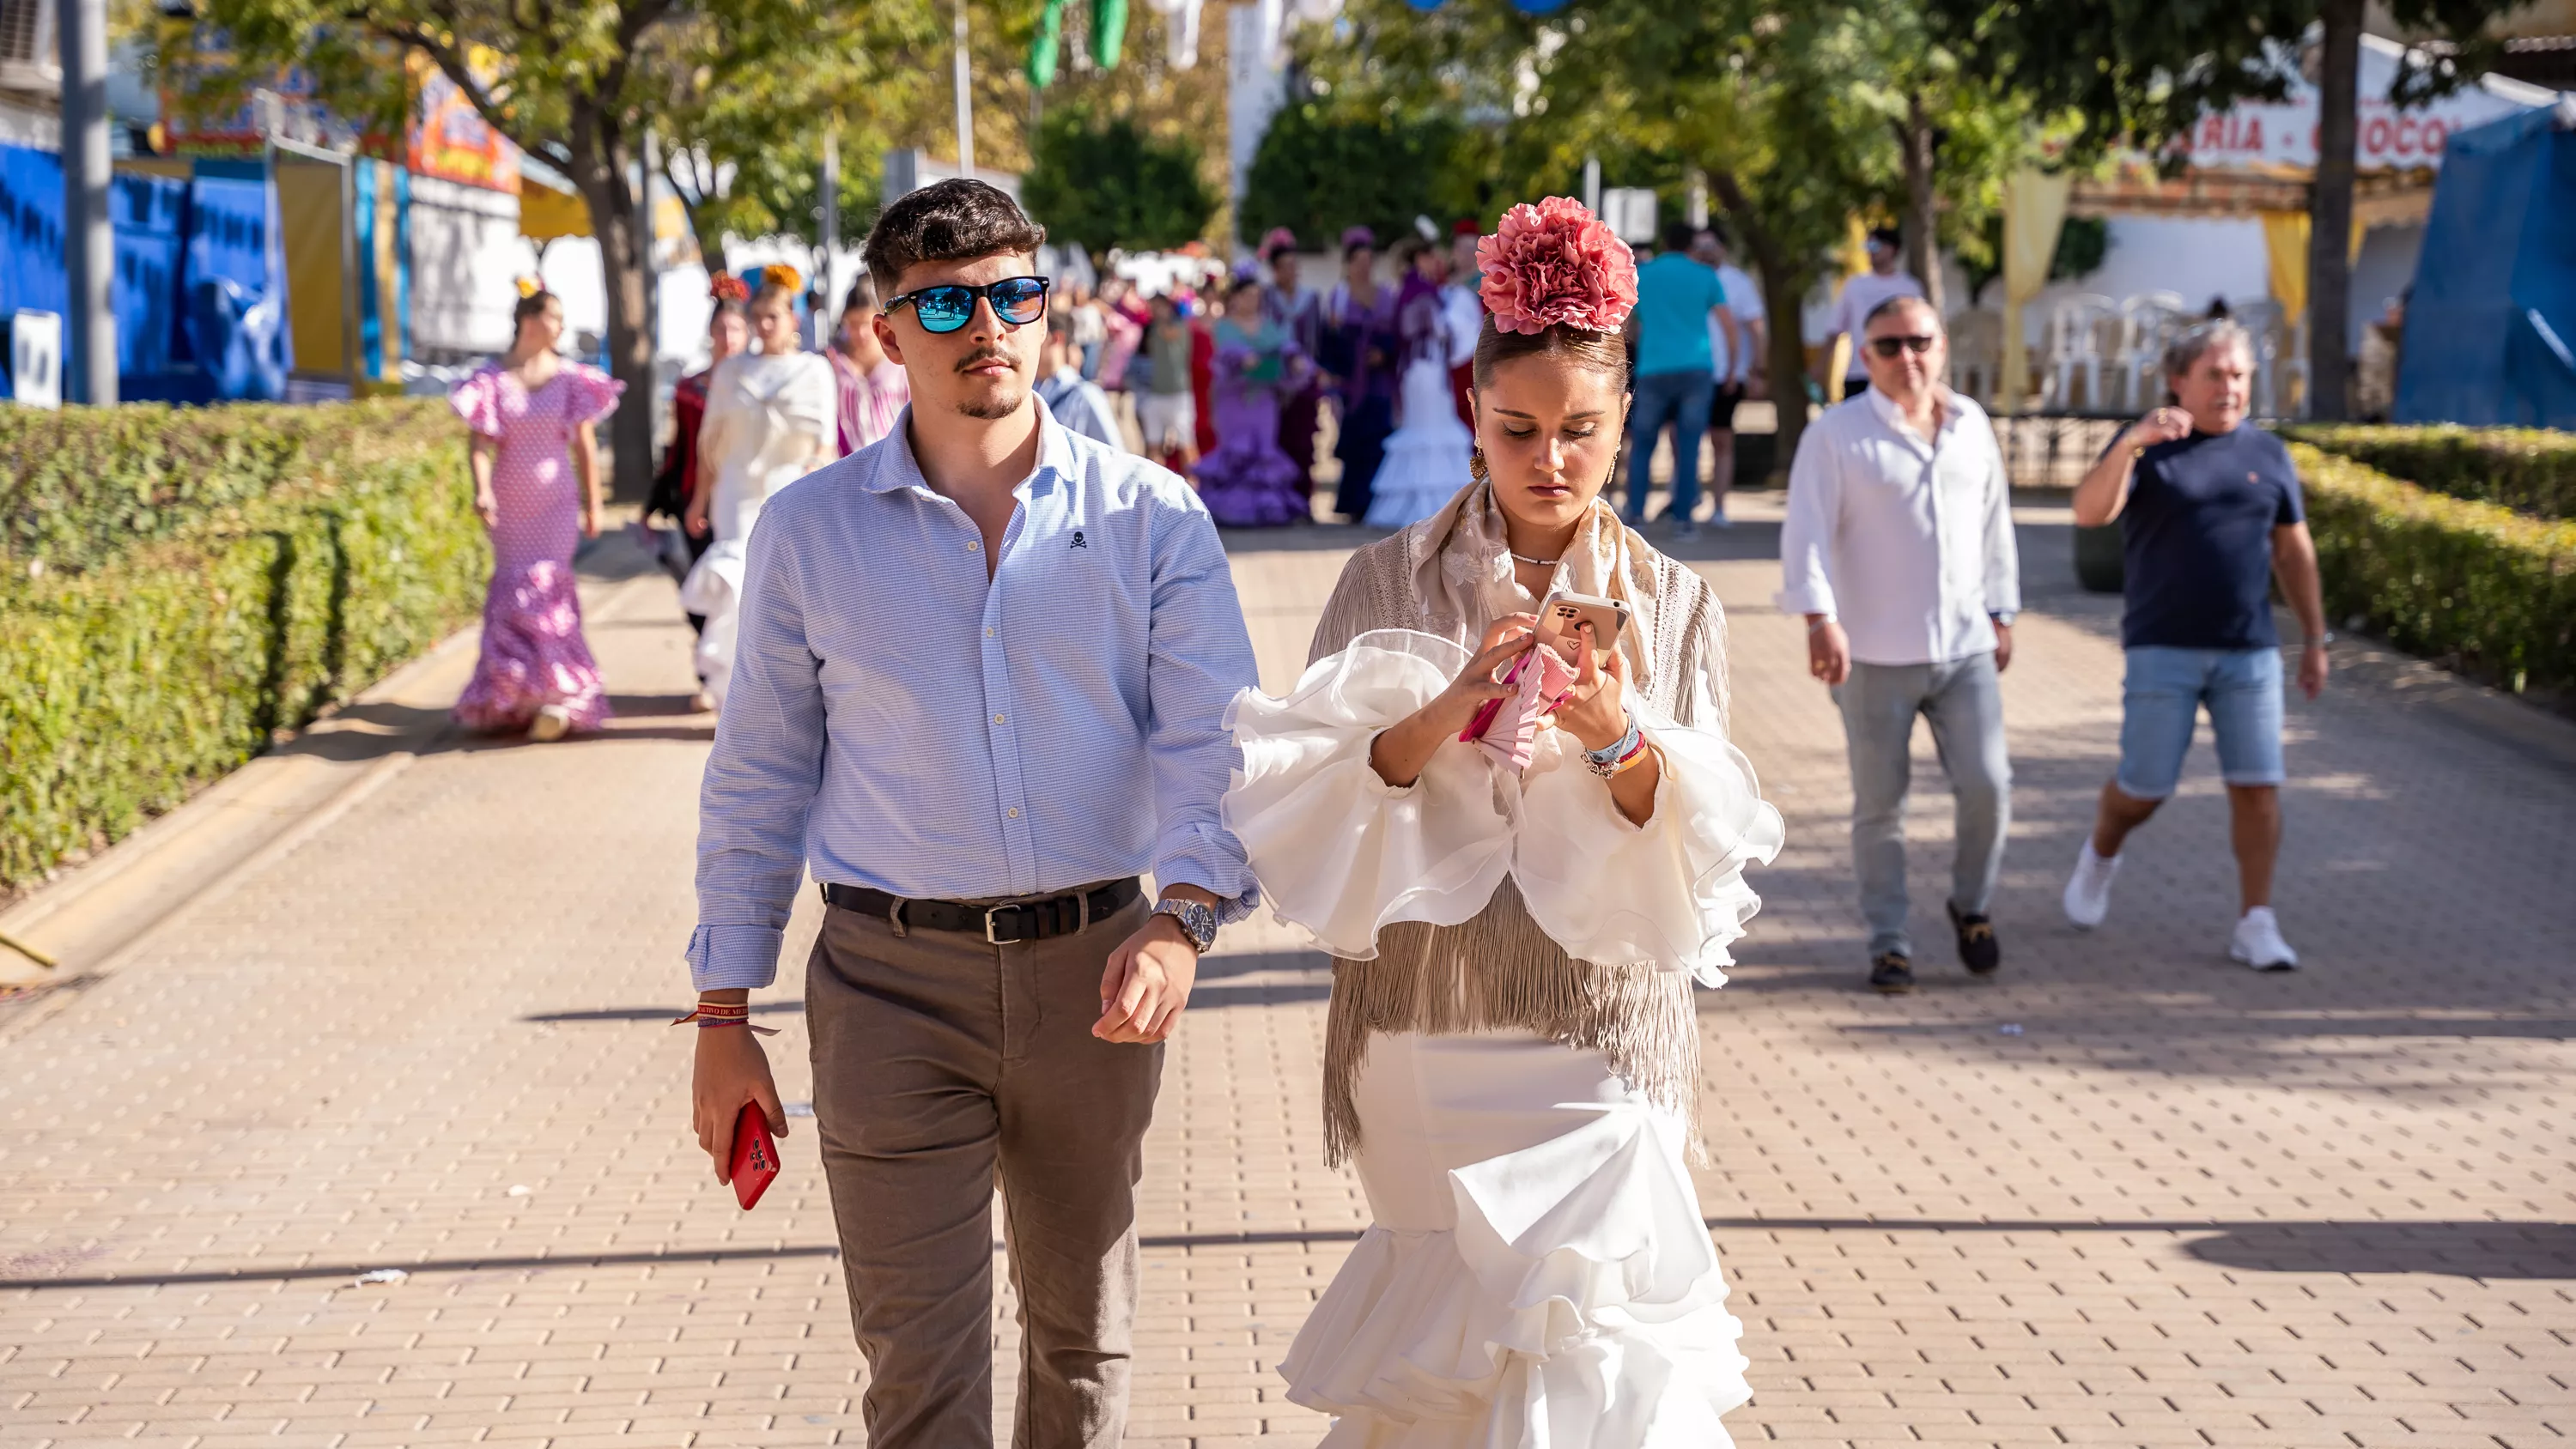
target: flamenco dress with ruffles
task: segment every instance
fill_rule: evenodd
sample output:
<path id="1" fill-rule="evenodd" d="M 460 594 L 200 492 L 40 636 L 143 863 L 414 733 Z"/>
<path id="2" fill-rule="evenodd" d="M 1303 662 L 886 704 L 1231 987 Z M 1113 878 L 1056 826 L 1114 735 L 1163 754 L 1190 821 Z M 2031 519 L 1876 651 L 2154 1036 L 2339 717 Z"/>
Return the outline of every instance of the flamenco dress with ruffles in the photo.
<path id="1" fill-rule="evenodd" d="M 1213 391 L 1217 448 L 1200 459 L 1197 477 L 1201 499 L 1218 524 L 1229 527 L 1272 527 L 1312 518 L 1305 475 L 1280 444 L 1281 396 L 1301 379 L 1302 354 L 1284 328 L 1266 320 L 1249 333 L 1228 318 L 1216 322 Z"/>
<path id="2" fill-rule="evenodd" d="M 573 558 L 581 539 L 581 495 L 567 447 L 575 429 L 588 427 L 614 410 L 624 385 L 591 367 L 567 362 L 546 383 L 529 390 L 498 364 L 484 366 L 452 389 L 449 402 L 474 433 L 496 440 L 491 486 L 498 517 L 490 529 L 494 558 L 476 670 L 451 714 L 468 729 L 495 731 L 526 728 L 545 706 L 562 707 L 573 729 L 598 729 L 611 715 L 601 674 L 584 638 Z"/>
<path id="3" fill-rule="evenodd" d="M 1375 1218 L 1280 1363 L 1290 1400 L 1336 1416 L 1325 1449 L 1707 1449 L 1732 1443 L 1719 1417 L 1750 1397 L 1727 1288 L 1685 1165 L 1690 1126 L 1598 1051 L 1522 1029 L 1371 1030 L 1352 1092 L 1360 1130 L 1353 1157 Z M 1336 958 L 1336 995 L 1376 969 L 1382 933 L 1503 920 L 1507 930 L 1536 928 L 1580 963 L 1637 963 L 1650 979 L 1715 981 L 1757 900 L 1741 873 L 1778 853 L 1782 827 L 1744 759 L 1717 729 L 1680 726 L 1631 688 L 1626 704 L 1664 768 L 1648 823 L 1631 825 L 1561 731 L 1544 729 L 1519 776 L 1474 747 L 1444 743 L 1411 787 L 1388 786 L 1368 763 L 1373 738 L 1438 695 L 1470 657 L 1455 641 L 1407 629 L 1365 633 L 1311 666 L 1285 699 L 1246 691 L 1229 712 L 1244 762 L 1222 810 L 1280 918 Z"/>

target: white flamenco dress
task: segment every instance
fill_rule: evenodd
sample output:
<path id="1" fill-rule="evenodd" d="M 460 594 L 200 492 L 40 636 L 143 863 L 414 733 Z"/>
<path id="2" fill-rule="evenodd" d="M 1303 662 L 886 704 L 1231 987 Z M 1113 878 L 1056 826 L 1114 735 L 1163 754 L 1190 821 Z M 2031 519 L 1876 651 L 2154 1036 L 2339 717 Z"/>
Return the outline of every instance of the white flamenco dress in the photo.
<path id="1" fill-rule="evenodd" d="M 1435 292 L 1408 302 L 1400 314 L 1408 357 L 1401 375 L 1395 428 L 1387 437 L 1363 522 L 1371 528 L 1400 529 L 1434 514 L 1464 486 L 1469 476 L 1474 437 L 1459 416 L 1447 358 L 1447 335 Z"/>
<path id="2" fill-rule="evenodd" d="M 707 619 L 697 641 L 695 666 L 705 689 L 721 710 L 735 656 L 750 534 L 767 496 L 834 458 L 837 448 L 837 383 L 829 361 L 819 354 L 799 353 L 733 356 L 718 365 L 709 381 L 707 406 L 699 437 L 701 477 L 714 479 L 708 511 L 712 543 L 681 584 L 682 607 Z"/>
<path id="3" fill-rule="evenodd" d="M 1337 1416 L 1325 1449 L 1707 1449 L 1732 1443 L 1719 1417 L 1750 1397 L 1723 1276 L 1685 1165 L 1687 1125 L 1613 1072 L 1605 1055 L 1521 1031 L 1371 1034 L 1354 1096 L 1361 1126 L 1355 1161 L 1376 1220 L 1321 1298 L 1280 1367 L 1293 1401 Z M 1412 787 L 1388 787 L 1367 762 L 1373 737 L 1434 698 L 1468 661 L 1466 649 L 1426 633 L 1372 631 L 1312 666 L 1285 700 L 1246 691 L 1228 716 L 1245 759 L 1222 810 L 1280 917 L 1344 962 L 1372 962 L 1380 929 L 1402 921 L 1454 927 L 1479 915 L 1508 875 L 1536 925 L 1578 962 L 1649 964 L 1715 983 L 1757 902 L 1741 871 L 1779 852 L 1781 817 L 1761 799 L 1749 762 L 1717 731 L 1676 726 L 1630 691 L 1627 708 L 1664 763 L 1653 814 L 1643 828 L 1627 822 L 1567 736 L 1545 729 L 1521 778 L 1473 746 L 1444 744 Z"/>

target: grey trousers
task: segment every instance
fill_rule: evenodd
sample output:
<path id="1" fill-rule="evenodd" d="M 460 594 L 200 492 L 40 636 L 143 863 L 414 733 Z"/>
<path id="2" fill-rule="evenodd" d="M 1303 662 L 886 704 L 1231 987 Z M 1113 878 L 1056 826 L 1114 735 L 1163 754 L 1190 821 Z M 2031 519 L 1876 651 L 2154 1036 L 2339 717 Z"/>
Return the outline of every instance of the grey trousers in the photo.
<path id="1" fill-rule="evenodd" d="M 1906 932 L 1908 897 L 1905 879 L 1904 814 L 1910 787 L 1910 748 L 1915 718 L 1925 716 L 1955 799 L 1955 851 L 1950 902 L 1965 914 L 1985 914 L 2001 864 L 2010 818 L 2010 772 L 1994 657 L 1984 652 L 1964 659 L 1925 665 L 1877 665 L 1855 662 L 1845 683 L 1832 691 L 1844 720 L 1854 795 L 1851 839 L 1862 913 L 1870 932 L 1869 952 L 1915 953 Z"/>
<path id="2" fill-rule="evenodd" d="M 914 930 L 900 937 L 886 920 L 829 909 L 806 975 L 817 1123 L 859 1348 L 871 1368 L 862 1417 L 874 1449 L 943 1449 L 992 1443 L 992 1197 L 999 1181 L 1011 1277 L 1019 1296 L 1023 1359 L 1013 1443 L 1019 1449 L 1105 1449 L 1120 1442 L 1127 1410 L 1137 1269 L 1135 1194 L 1164 1048 L 1103 1043 L 1091 1035 L 1107 956 L 1147 918 L 1142 899 L 1078 936 L 996 947 L 971 934 Z"/>

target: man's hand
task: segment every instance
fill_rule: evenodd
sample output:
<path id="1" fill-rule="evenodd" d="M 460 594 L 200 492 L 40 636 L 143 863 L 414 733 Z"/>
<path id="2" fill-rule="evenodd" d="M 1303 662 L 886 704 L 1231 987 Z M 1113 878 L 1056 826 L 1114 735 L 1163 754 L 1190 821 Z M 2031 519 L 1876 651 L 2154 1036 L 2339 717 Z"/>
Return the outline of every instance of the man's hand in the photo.
<path id="1" fill-rule="evenodd" d="M 1838 621 L 1826 616 L 1810 617 L 1808 639 L 1811 675 L 1831 687 L 1845 682 L 1850 672 L 1850 658 L 1847 636 Z"/>
<path id="2" fill-rule="evenodd" d="M 2327 681 L 2330 671 L 2328 649 L 2322 642 L 2310 641 L 2303 648 L 2298 671 L 2298 685 L 2307 699 L 2314 700 L 2319 696 Z"/>
<path id="3" fill-rule="evenodd" d="M 714 1028 L 691 1027 L 696 1037 L 692 1090 L 693 1124 L 700 1145 L 712 1158 L 717 1182 L 728 1183 L 736 1123 L 744 1103 L 757 1101 L 775 1137 L 789 1136 L 788 1122 L 777 1093 L 768 1060 L 756 1034 L 745 1025 Z"/>
<path id="4" fill-rule="evenodd" d="M 2126 429 L 2114 449 L 2152 446 L 2188 437 L 2192 430 L 2191 415 L 2182 408 L 2167 406 L 2153 410 Z"/>
<path id="5" fill-rule="evenodd" d="M 2008 669 L 2012 660 L 2014 647 L 2013 625 L 2000 619 L 1993 619 L 1992 624 L 1997 640 L 1994 656 L 1995 667 L 1998 675 Z"/>
<path id="6" fill-rule="evenodd" d="M 1197 948 L 1175 917 L 1157 913 L 1110 954 L 1101 983 L 1102 1016 L 1091 1031 L 1096 1038 L 1118 1044 L 1151 1044 L 1167 1040 L 1187 1002 L 1194 981 L 1198 958 Z"/>
<path id="7" fill-rule="evenodd" d="M 702 481 L 701 487 L 691 498 L 684 511 L 683 527 L 689 536 L 699 538 L 707 537 L 710 531 L 709 502 L 712 491 L 711 481 Z"/>

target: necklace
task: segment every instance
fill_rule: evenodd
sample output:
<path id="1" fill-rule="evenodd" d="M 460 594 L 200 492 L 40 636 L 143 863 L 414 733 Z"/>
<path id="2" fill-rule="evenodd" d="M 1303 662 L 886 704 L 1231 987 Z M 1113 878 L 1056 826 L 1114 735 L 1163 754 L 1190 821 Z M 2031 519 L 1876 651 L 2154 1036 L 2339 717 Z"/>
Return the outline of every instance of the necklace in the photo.
<path id="1" fill-rule="evenodd" d="M 1538 559 L 1507 550 L 1511 558 L 1518 563 L 1532 566 L 1553 568 L 1560 564 L 1561 559 Z"/>

